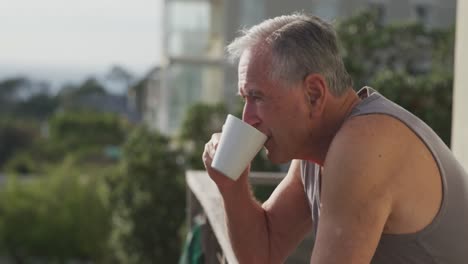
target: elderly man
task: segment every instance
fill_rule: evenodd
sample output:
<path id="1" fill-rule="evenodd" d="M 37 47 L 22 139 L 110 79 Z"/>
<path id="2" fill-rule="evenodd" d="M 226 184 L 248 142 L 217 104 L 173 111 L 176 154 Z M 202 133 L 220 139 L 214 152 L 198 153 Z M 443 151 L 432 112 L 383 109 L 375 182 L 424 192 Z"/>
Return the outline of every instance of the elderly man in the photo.
<path id="1" fill-rule="evenodd" d="M 210 167 L 220 134 L 215 134 L 206 145 L 203 158 L 207 171 L 220 190 L 224 201 L 228 229 L 233 248 L 240 263 L 282 263 L 308 232 L 313 229 L 316 239 L 311 258 L 312 264 L 337 263 L 451 263 L 468 263 L 468 176 L 438 136 L 421 120 L 367 86 L 356 93 L 339 54 L 336 35 L 332 26 L 316 17 L 295 14 L 266 20 L 248 30 L 227 47 L 234 59 L 240 57 L 238 69 L 239 93 L 245 100 L 243 120 L 269 136 L 265 146 L 268 157 L 274 163 L 292 162 L 287 175 L 264 204 L 259 204 L 252 195 L 248 181 L 249 167 L 245 170 L 237 181 L 233 181 Z"/>

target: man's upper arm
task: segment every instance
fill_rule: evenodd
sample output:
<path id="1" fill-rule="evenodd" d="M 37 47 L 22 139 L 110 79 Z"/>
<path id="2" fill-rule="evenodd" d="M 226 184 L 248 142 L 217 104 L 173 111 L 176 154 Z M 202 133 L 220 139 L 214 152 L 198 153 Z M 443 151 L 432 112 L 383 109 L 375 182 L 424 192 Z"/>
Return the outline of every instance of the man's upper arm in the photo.
<path id="1" fill-rule="evenodd" d="M 334 263 L 370 263 L 381 236 L 383 230 L 388 217 L 392 211 L 393 195 L 391 179 L 401 155 L 396 137 L 392 134 L 392 128 L 385 119 L 378 116 L 365 116 L 351 119 L 344 126 L 333 142 L 329 150 L 323 171 L 321 199 L 322 204 L 317 236 L 311 262 L 315 264 Z"/>
<path id="2" fill-rule="evenodd" d="M 311 229 L 312 225 L 311 214 L 306 195 L 305 194 L 300 174 L 300 160 L 293 160 L 287 175 L 276 188 L 270 197 L 262 206 L 265 210 L 269 236 L 270 263 L 283 263 L 285 259 L 296 247 L 304 237 Z"/>

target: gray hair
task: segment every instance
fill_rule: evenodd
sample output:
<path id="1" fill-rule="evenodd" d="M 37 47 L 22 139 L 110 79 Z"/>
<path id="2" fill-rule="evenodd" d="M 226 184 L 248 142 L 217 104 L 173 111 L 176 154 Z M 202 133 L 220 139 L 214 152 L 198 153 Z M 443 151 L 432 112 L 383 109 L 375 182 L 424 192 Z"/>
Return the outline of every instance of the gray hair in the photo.
<path id="1" fill-rule="evenodd" d="M 263 45 L 265 45 L 270 48 L 272 56 L 272 62 L 270 70 L 271 79 L 286 84 L 294 84 L 302 80 L 310 73 L 318 73 L 323 75 L 331 92 L 335 95 L 340 95 L 348 88 L 352 87 L 352 81 L 346 70 L 341 56 L 339 53 L 338 42 L 335 30 L 332 25 L 315 16 L 310 16 L 300 13 L 296 13 L 289 15 L 281 16 L 266 20 L 248 29 L 243 30 L 241 36 L 237 38 L 227 46 L 227 51 L 231 60 L 235 60 L 239 58 L 245 50 Z"/>

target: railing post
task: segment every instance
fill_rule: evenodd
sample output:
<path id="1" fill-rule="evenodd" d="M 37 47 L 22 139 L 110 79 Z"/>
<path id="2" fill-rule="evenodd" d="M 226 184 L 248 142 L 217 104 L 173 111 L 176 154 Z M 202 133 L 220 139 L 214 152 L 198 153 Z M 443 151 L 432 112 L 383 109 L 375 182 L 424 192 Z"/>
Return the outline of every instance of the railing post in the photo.
<path id="1" fill-rule="evenodd" d="M 203 226 L 202 239 L 205 264 L 218 264 L 221 262 L 220 261 L 217 256 L 223 255 L 222 251 L 209 221 L 206 221 L 206 224 Z"/>

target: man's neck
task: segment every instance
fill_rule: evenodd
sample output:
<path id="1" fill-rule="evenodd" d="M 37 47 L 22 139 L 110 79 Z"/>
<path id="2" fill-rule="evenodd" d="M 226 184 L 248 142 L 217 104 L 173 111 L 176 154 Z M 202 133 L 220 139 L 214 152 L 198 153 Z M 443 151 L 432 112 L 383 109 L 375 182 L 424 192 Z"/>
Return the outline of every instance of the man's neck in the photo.
<path id="1" fill-rule="evenodd" d="M 341 96 L 339 97 L 334 97 L 330 99 L 329 103 L 324 112 L 323 121 L 323 132 L 320 138 L 316 143 L 318 142 L 318 148 L 314 148 L 318 151 L 316 158 L 315 156 L 313 160 L 320 165 L 324 164 L 328 150 L 333 139 L 340 129 L 342 125 L 355 107 L 361 100 L 353 89 L 350 89 Z"/>

